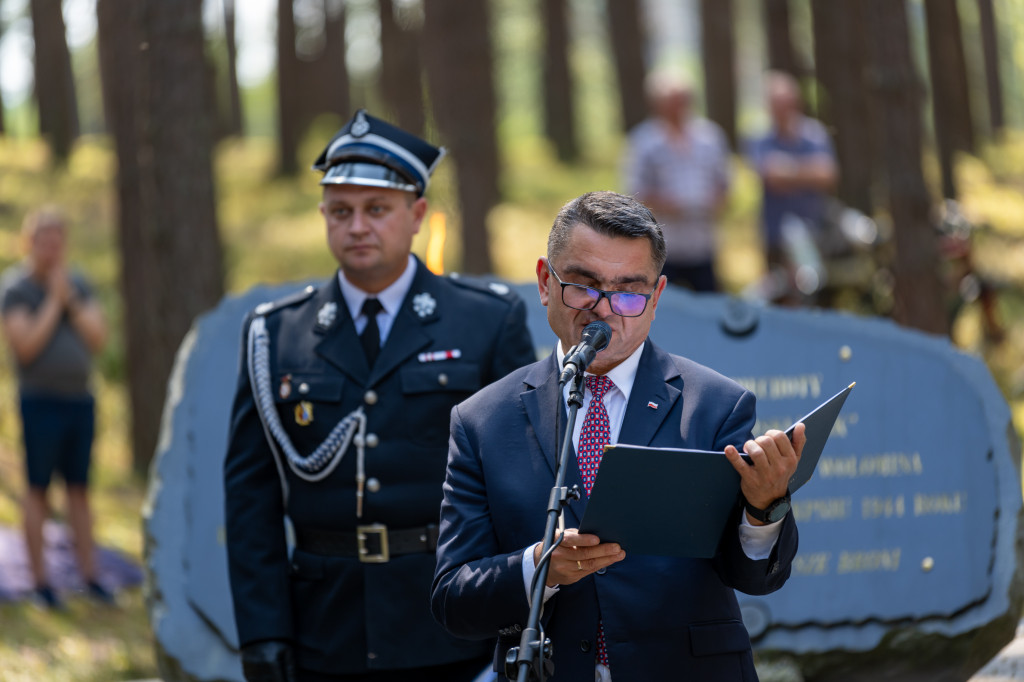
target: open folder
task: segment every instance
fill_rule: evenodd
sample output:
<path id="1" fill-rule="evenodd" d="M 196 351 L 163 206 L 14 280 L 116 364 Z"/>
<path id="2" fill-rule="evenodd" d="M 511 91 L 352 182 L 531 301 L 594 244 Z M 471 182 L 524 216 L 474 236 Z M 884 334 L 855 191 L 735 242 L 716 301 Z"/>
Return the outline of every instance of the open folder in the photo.
<path id="1" fill-rule="evenodd" d="M 683 557 L 711 558 L 714 554 L 725 526 L 739 499 L 740 477 L 723 452 L 668 448 L 656 448 L 619 444 L 606 447 L 579 532 L 595 534 L 604 542 L 618 542 L 627 553 Z M 804 423 L 806 441 L 797 470 L 790 480 L 789 491 L 793 493 L 810 479 L 844 402 L 855 384 L 851 384 L 788 428 L 786 433 L 791 437 L 797 423 Z"/>

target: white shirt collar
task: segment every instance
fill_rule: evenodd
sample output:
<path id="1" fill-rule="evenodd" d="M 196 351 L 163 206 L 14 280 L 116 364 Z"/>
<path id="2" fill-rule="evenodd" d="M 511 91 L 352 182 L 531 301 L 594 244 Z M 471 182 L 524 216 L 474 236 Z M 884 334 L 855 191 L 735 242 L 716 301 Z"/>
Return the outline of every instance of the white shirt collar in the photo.
<path id="1" fill-rule="evenodd" d="M 641 344 L 625 359 L 605 374 L 623 395 L 626 402 L 628 402 L 646 341 Z M 558 365 L 560 369 L 565 358 L 565 353 L 559 339 L 556 350 L 559 361 Z M 591 376 L 591 372 L 585 372 L 585 376 Z"/>
<path id="2" fill-rule="evenodd" d="M 381 302 L 385 313 L 390 317 L 395 317 L 410 289 L 416 273 L 416 260 L 410 253 L 405 270 L 396 281 L 374 296 Z M 361 313 L 363 303 L 370 295 L 347 280 L 343 271 L 339 269 L 338 278 L 341 292 L 353 320 L 357 318 Z"/>

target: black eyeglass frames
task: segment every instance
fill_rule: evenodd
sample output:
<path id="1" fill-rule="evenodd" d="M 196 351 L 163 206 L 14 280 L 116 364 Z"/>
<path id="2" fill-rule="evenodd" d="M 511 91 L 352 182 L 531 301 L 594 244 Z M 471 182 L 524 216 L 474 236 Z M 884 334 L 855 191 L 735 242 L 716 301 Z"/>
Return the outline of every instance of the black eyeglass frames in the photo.
<path id="1" fill-rule="evenodd" d="M 568 307 L 579 310 L 590 310 L 596 307 L 602 298 L 608 299 L 612 312 L 624 317 L 636 317 L 642 315 L 654 290 L 647 294 L 633 292 L 607 291 L 584 285 L 564 282 L 554 270 L 549 261 L 546 261 L 547 267 L 561 287 L 562 291 L 562 301 Z"/>

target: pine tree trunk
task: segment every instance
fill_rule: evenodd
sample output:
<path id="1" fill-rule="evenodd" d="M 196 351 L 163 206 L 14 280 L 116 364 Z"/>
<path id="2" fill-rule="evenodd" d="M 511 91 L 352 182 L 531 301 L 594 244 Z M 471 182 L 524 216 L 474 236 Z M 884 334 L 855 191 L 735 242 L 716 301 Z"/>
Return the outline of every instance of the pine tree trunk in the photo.
<path id="1" fill-rule="evenodd" d="M 628 131 L 645 119 L 648 114 L 644 92 L 644 84 L 646 73 L 644 61 L 644 34 L 641 24 L 641 9 L 639 0 L 608 0 L 607 5 L 610 38 L 618 79 L 622 116 L 623 130 Z"/>
<path id="2" fill-rule="evenodd" d="M 701 50 L 705 83 L 705 99 L 708 117 L 723 129 L 733 150 L 737 150 L 736 113 L 736 85 L 733 17 L 733 0 L 701 0 L 700 5 L 702 29 L 701 36 Z"/>
<path id="3" fill-rule="evenodd" d="M 244 128 L 239 85 L 237 73 L 237 54 L 235 0 L 223 0 L 224 20 L 227 57 L 227 66 L 229 105 L 226 130 L 227 134 L 241 137 Z"/>
<path id="4" fill-rule="evenodd" d="M 381 85 L 383 97 L 392 119 L 402 128 L 418 135 L 424 134 L 425 114 L 423 96 L 422 47 L 421 27 L 407 7 L 403 14 L 396 16 L 400 8 L 394 6 L 392 0 L 379 0 L 381 19 Z"/>
<path id="5" fill-rule="evenodd" d="M 567 16 L 568 8 L 565 0 L 542 0 L 542 23 L 545 28 L 545 40 L 543 76 L 545 134 L 554 146 L 559 160 L 565 163 L 571 163 L 579 159 L 579 149 L 576 139 L 576 132 L 572 81 L 568 56 L 570 38 Z"/>
<path id="6" fill-rule="evenodd" d="M 993 4 L 993 0 L 978 0 L 978 6 L 982 46 L 983 50 L 988 101 L 989 123 L 992 135 L 997 136 L 1001 133 L 1005 125 L 1003 90 L 1001 82 L 998 46 L 998 32 Z"/>
<path id="7" fill-rule="evenodd" d="M 875 171 L 875 125 L 868 99 L 863 95 L 868 86 L 865 80 L 866 59 L 864 41 L 864 24 L 862 0 L 812 0 L 816 74 L 819 86 L 818 115 L 832 130 L 839 168 L 838 195 L 843 203 L 871 216 L 874 209 L 873 190 Z"/>
<path id="8" fill-rule="evenodd" d="M 495 137 L 496 107 L 493 79 L 493 60 L 488 3 L 457 0 L 430 0 L 425 6 L 424 45 L 430 96 L 439 128 L 452 156 L 446 163 L 455 163 L 461 218 L 463 249 L 463 269 L 470 273 L 488 273 L 492 269 L 487 222 L 488 214 L 499 199 L 497 146 Z"/>
<path id="9" fill-rule="evenodd" d="M 72 146 L 78 135 L 77 103 L 69 50 L 67 46 L 61 0 L 31 0 L 31 12 L 35 47 L 34 74 L 40 133 L 47 139 L 58 162 L 65 163 L 70 155 Z"/>
<path id="10" fill-rule="evenodd" d="M 155 452 L 167 383 L 178 347 L 196 316 L 215 305 L 223 294 L 222 253 L 216 222 L 211 158 L 213 133 L 208 104 L 200 0 L 99 0 L 97 7 L 105 106 L 118 150 L 118 229 L 121 254 L 127 374 L 131 408 L 131 435 L 135 471 L 144 475 Z"/>
<path id="11" fill-rule="evenodd" d="M 293 0 L 278 0 L 277 9 L 277 57 L 278 159 L 278 174 L 286 176 L 296 175 L 298 169 L 297 156 L 299 140 L 302 125 L 300 97 L 302 93 L 299 87 L 301 69 L 295 48 L 296 33 L 293 9 Z"/>
<path id="12" fill-rule="evenodd" d="M 910 49 L 910 37 L 904 0 L 866 0 L 865 5 L 869 43 L 870 83 L 873 87 L 874 103 L 878 116 L 886 174 L 889 209 L 894 228 L 896 245 L 895 288 L 896 301 L 894 316 L 901 324 L 938 334 L 949 334 L 949 322 L 944 300 L 944 290 L 940 275 L 936 233 L 931 222 L 931 201 L 922 172 L 922 107 L 924 86 L 914 67 Z"/>
<path id="13" fill-rule="evenodd" d="M 932 109 L 941 171 L 943 196 L 956 199 L 957 192 L 954 174 L 954 153 L 958 151 L 972 151 L 974 147 L 973 128 L 966 68 L 959 15 L 955 0 L 925 0 L 925 10 L 928 38 L 928 50 L 932 100 Z"/>
<path id="14" fill-rule="evenodd" d="M 768 52 L 768 64 L 770 69 L 788 73 L 798 79 L 803 76 L 797 62 L 791 36 L 789 0 L 763 0 L 763 9 L 767 40 Z"/>

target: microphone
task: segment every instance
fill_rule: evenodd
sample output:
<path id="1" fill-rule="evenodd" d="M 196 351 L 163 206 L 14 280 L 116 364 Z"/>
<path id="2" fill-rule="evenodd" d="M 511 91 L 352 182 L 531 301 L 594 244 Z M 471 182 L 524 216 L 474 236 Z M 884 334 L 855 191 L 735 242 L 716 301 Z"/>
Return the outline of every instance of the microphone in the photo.
<path id="1" fill-rule="evenodd" d="M 573 347 L 567 355 L 563 363 L 563 368 L 559 380 L 560 386 L 584 371 L 591 364 L 597 352 L 605 349 L 610 343 L 612 331 L 609 325 L 600 319 L 586 325 L 582 333 L 580 343 Z"/>

